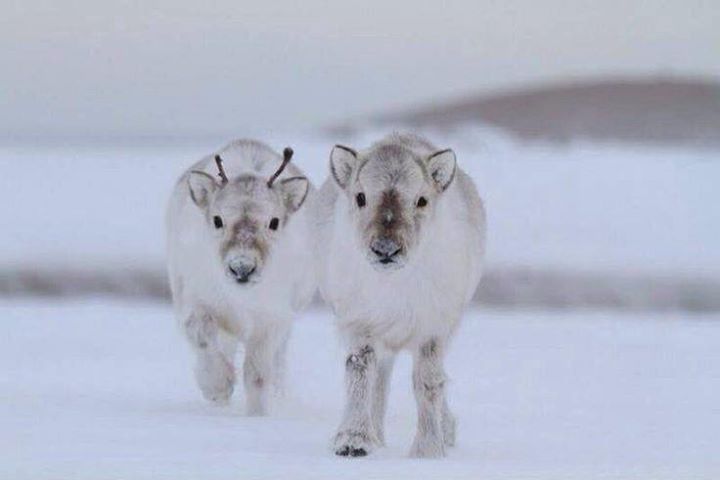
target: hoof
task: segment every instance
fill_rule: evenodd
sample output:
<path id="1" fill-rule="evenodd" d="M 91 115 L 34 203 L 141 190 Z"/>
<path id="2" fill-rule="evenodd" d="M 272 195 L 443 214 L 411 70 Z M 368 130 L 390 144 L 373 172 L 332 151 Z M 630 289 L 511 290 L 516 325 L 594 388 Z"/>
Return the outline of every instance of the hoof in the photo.
<path id="1" fill-rule="evenodd" d="M 347 445 L 342 447 L 334 453 L 339 456 L 361 457 L 367 455 L 367 451 L 363 448 L 353 448 Z"/>
<path id="2" fill-rule="evenodd" d="M 337 434 L 334 444 L 334 451 L 337 456 L 348 457 L 361 457 L 366 456 L 371 452 L 372 448 L 373 442 L 368 434 L 364 432 L 352 431 L 345 431 Z"/>
<path id="3" fill-rule="evenodd" d="M 205 399 L 213 403 L 220 405 L 224 405 L 228 403 L 233 393 L 235 382 L 235 375 L 233 365 L 223 358 L 215 358 L 201 361 L 200 361 L 196 369 L 196 378 L 201 391 Z"/>

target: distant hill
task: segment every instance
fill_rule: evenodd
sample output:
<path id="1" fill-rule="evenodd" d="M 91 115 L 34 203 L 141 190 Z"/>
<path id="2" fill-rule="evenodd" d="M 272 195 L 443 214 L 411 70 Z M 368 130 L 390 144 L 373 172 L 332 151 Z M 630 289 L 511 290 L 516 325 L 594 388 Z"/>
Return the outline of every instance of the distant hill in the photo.
<path id="1" fill-rule="evenodd" d="M 541 87 L 462 99 L 443 104 L 438 104 L 395 114 L 385 115 L 375 118 L 382 123 L 399 123 L 422 127 L 447 128 L 470 122 L 482 122 L 499 127 L 523 139 L 565 142 L 576 139 L 708 146 L 720 147 L 720 82 L 671 79 L 646 79 L 642 80 L 611 80 Z"/>

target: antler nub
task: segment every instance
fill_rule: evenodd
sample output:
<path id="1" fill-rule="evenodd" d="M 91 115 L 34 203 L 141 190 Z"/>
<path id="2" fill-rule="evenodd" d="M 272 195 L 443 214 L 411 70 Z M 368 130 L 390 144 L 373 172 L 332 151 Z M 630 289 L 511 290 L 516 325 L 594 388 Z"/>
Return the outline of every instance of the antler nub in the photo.
<path id="1" fill-rule="evenodd" d="M 276 172 L 271 176 L 267 183 L 268 188 L 272 187 L 273 183 L 280 175 L 283 172 L 287 165 L 291 160 L 294 153 L 293 149 L 287 146 L 283 151 L 283 160 L 280 166 Z"/>
<path id="2" fill-rule="evenodd" d="M 221 184 L 224 185 L 228 183 L 228 178 L 224 170 L 222 162 L 220 155 L 215 155 L 215 161 L 218 168 L 219 172 L 218 174 L 221 180 Z"/>

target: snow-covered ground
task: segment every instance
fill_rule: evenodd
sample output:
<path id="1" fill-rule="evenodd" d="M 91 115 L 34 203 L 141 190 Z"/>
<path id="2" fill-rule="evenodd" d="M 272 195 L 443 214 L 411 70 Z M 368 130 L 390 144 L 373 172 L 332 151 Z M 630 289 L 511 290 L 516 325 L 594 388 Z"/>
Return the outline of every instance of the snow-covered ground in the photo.
<path id="1" fill-rule="evenodd" d="M 409 381 L 409 358 L 402 358 L 396 368 L 388 421 L 388 447 L 368 459 L 336 459 L 328 447 L 342 408 L 342 350 L 335 338 L 329 313 L 317 309 L 298 321 L 291 344 L 290 395 L 270 419 L 244 418 L 241 396 L 226 409 L 206 405 L 193 385 L 190 354 L 165 305 L 78 298 L 72 301 L 0 299 L 0 478 L 494 478 L 591 478 L 605 475 L 653 478 L 720 478 L 720 314 L 519 311 L 483 310 L 469 313 L 448 360 L 451 402 L 460 419 L 459 446 L 442 462 L 405 459 L 413 435 L 415 408 Z M 489 215 L 488 285 L 502 305 L 584 305 L 626 305 L 717 310 L 715 286 L 720 274 L 720 152 L 580 143 L 562 146 L 520 144 L 495 131 L 472 126 L 460 131 L 429 133 L 438 146 L 451 146 L 484 195 Z M 0 204 L 0 292 L 39 293 L 64 289 L 78 293 L 132 291 L 128 282 L 158 298 L 164 293 L 164 206 L 175 179 L 192 161 L 223 145 L 223 139 L 190 144 L 0 146 L 3 198 Z M 273 147 L 294 146 L 296 158 L 317 185 L 326 177 L 328 152 L 335 141 L 360 147 L 379 137 L 379 132 L 365 131 L 351 137 L 300 133 L 264 137 Z M 551 301 L 517 301 L 528 296 L 548 297 Z M 541 272 L 528 278 L 525 270 Z"/>
<path id="2" fill-rule="evenodd" d="M 720 188 L 720 150 L 690 150 L 581 143 L 557 146 L 520 144 L 495 131 L 475 126 L 452 132 L 429 132 L 429 137 L 441 147 L 450 146 L 457 151 L 460 165 L 472 175 L 486 200 L 489 222 L 488 261 L 490 268 L 525 268 L 578 271 L 640 273 L 720 278 Z M 223 145 L 222 140 L 193 144 L 86 146 L 0 146 L 0 163 L 3 167 L 3 199 L 0 205 L 3 233 L 0 237 L 0 268 L 72 268 L 77 269 L 150 267 L 160 269 L 163 262 L 163 211 L 175 179 L 191 162 Z M 354 136 L 299 133 L 276 134 L 264 138 L 276 149 L 292 144 L 296 152 L 295 159 L 318 185 L 327 175 L 327 162 L 331 145 L 339 140 L 360 148 L 386 133 L 369 130 Z"/>
<path id="3" fill-rule="evenodd" d="M 310 479 L 367 478 L 595 478 L 605 476 L 629 478 L 719 478 L 720 467 L 720 316 L 679 314 L 629 316 L 599 312 L 554 313 L 543 312 L 470 311 L 467 315 L 448 358 L 450 402 L 460 420 L 458 445 L 445 460 L 411 460 L 405 457 L 413 435 L 415 408 L 409 381 L 410 359 L 402 357 L 395 370 L 389 410 L 388 447 L 365 459 L 336 459 L 328 448 L 342 405 L 342 350 L 335 337 L 329 313 L 309 312 L 298 320 L 291 342 L 288 397 L 271 418 L 244 418 L 240 394 L 228 408 L 205 404 L 192 381 L 190 352 L 175 327 L 169 307 L 156 304 L 127 304 L 100 299 L 54 303 L 0 300 L 0 478 L 58 479 L 306 478 Z"/>

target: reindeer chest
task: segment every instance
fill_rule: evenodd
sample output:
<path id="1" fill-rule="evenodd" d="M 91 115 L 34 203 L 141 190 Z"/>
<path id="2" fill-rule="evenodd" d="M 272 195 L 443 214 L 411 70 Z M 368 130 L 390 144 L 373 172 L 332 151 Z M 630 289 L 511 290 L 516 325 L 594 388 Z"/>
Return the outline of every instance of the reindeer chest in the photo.
<path id="1" fill-rule="evenodd" d="M 341 329 L 353 331 L 360 334 L 365 333 L 380 338 L 393 347 L 400 348 L 417 338 L 435 334 L 446 335 L 456 323 L 460 302 L 447 293 L 451 292 L 452 274 L 446 270 L 409 266 L 405 269 L 393 272 L 382 272 L 370 271 L 363 263 L 341 262 L 333 263 L 325 284 L 326 295 L 337 315 L 337 321 Z"/>

